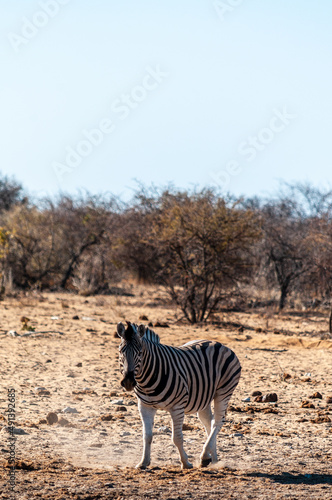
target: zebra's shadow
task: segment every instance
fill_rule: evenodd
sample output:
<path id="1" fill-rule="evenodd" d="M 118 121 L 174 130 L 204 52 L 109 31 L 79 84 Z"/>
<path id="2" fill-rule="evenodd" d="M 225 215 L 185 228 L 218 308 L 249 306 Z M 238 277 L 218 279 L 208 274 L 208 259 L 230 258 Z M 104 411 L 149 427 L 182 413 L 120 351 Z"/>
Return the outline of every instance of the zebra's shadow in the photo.
<path id="1" fill-rule="evenodd" d="M 312 474 L 308 473 L 304 474 L 300 473 L 292 473 L 284 472 L 277 474 L 269 473 L 254 472 L 246 474 L 248 477 L 263 478 L 268 479 L 277 483 L 284 484 L 305 484 L 309 485 L 328 484 L 332 484 L 332 475 L 328 474 L 320 474 L 314 473 Z"/>

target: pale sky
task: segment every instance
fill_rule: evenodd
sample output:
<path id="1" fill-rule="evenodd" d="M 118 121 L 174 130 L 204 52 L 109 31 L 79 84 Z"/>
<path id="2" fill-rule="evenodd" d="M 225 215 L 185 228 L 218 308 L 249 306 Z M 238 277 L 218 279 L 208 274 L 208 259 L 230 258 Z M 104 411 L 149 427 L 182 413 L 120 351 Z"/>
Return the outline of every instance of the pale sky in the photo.
<path id="1" fill-rule="evenodd" d="M 309 181 L 320 187 L 331 181 L 332 83 L 332 2 L 327 0 L 226 0 L 217 2 L 208 0 L 120 0 L 0 0 L 0 58 L 1 62 L 0 103 L 1 173 L 17 178 L 33 195 L 52 195 L 60 190 L 72 193 L 86 189 L 93 193 L 109 191 L 127 198 L 136 186 L 135 178 L 145 184 L 165 185 L 170 182 L 181 188 L 215 186 L 237 195 L 264 195 L 277 189 L 280 181 Z"/>

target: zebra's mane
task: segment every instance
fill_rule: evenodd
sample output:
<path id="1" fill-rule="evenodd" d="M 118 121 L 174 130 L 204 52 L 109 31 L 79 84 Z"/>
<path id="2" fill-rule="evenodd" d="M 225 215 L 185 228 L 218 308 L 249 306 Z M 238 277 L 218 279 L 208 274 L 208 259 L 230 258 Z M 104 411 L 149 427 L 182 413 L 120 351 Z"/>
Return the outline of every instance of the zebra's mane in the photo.
<path id="1" fill-rule="evenodd" d="M 152 330 L 148 327 L 146 327 L 144 336 L 142 337 L 156 344 L 159 344 L 160 342 L 160 338 L 158 334 L 157 334 Z"/>

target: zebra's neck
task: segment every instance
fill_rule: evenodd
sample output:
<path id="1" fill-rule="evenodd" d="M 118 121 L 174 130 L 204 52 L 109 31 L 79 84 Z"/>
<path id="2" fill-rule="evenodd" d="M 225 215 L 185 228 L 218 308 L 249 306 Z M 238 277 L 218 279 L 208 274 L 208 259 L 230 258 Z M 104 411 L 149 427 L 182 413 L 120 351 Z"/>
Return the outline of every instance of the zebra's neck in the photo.
<path id="1" fill-rule="evenodd" d="M 142 377 L 144 370 L 144 366 L 150 361 L 148 361 L 151 355 L 152 351 L 159 348 L 160 344 L 160 340 L 159 336 L 154 331 L 147 327 L 146 326 L 144 335 L 142 338 L 142 347 L 140 363 L 135 370 L 135 376 L 139 385 L 139 379 L 143 380 Z"/>
<path id="2" fill-rule="evenodd" d="M 150 340 L 144 336 L 142 339 L 142 348 L 140 364 L 137 371 L 135 375 L 136 380 L 138 384 L 145 383 L 147 378 L 149 379 L 152 371 L 154 371 L 156 363 L 159 364 L 159 354 L 158 352 L 161 346 L 159 338 L 155 333 L 151 331 L 154 336 L 158 338 L 158 342 Z"/>

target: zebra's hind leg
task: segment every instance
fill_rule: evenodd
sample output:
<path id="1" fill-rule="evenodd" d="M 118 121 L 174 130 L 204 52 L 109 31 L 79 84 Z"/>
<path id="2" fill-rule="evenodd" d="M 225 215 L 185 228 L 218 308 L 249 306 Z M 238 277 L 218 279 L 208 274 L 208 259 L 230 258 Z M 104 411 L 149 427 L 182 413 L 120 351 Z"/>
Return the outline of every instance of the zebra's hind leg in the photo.
<path id="1" fill-rule="evenodd" d="M 143 453 L 141 461 L 137 464 L 136 468 L 146 469 L 150 464 L 151 446 L 153 435 L 153 430 L 154 418 L 156 413 L 156 409 L 145 405 L 139 400 L 138 406 L 143 425 Z"/>
<path id="2" fill-rule="evenodd" d="M 172 438 L 173 442 L 177 447 L 179 451 L 180 457 L 182 464 L 182 469 L 188 469 L 193 467 L 191 463 L 189 462 L 188 457 L 184 450 L 183 445 L 183 435 L 182 430 L 184 418 L 184 408 L 173 408 L 170 412 L 172 419 L 172 427 L 173 429 L 172 434 Z"/>
<path id="3" fill-rule="evenodd" d="M 229 400 L 231 395 L 225 398 L 222 395 L 218 397 L 218 393 L 217 392 L 214 402 L 214 418 L 212 422 L 211 430 L 200 457 L 201 461 L 201 466 L 206 467 L 210 462 L 212 457 L 216 458 L 216 444 L 217 436 L 225 421 L 226 410 L 228 405 Z"/>
<path id="4" fill-rule="evenodd" d="M 198 416 L 204 427 L 205 428 L 208 438 L 211 432 L 211 425 L 213 418 L 212 412 L 211 410 L 211 406 L 209 405 L 208 407 L 203 410 L 198 411 Z M 204 464 L 201 465 L 203 466 L 207 466 L 212 460 L 212 463 L 216 463 L 218 460 L 216 446 L 216 440 L 212 449 L 211 454 L 208 458 L 204 458 Z"/>

